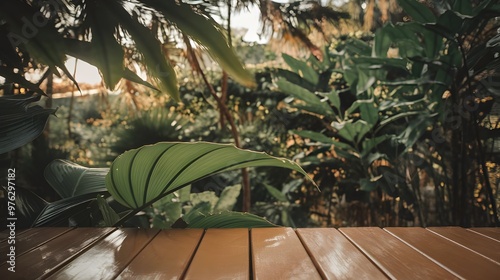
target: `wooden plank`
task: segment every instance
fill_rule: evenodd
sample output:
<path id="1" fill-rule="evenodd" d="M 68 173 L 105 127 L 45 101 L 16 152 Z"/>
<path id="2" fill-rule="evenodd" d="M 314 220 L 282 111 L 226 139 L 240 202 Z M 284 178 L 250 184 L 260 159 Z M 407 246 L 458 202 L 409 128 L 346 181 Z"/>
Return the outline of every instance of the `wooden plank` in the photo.
<path id="1" fill-rule="evenodd" d="M 499 241 L 500 241 L 500 228 L 498 227 L 483 227 L 479 228 L 471 228 L 467 230 L 469 230 L 486 236 L 496 240 Z"/>
<path id="2" fill-rule="evenodd" d="M 302 244 L 293 229 L 289 228 L 256 228 L 251 230 L 251 242 L 253 273 L 254 279 L 321 279 L 320 275 Z"/>
<path id="3" fill-rule="evenodd" d="M 111 279 L 117 276 L 150 241 L 158 232 L 158 230 L 129 228 L 122 228 L 115 231 L 94 245 L 68 264 L 47 278 L 48 279 Z"/>
<path id="4" fill-rule="evenodd" d="M 10 236 L 10 229 L 7 229 L 0 231 L 0 243 L 5 242 L 7 241 L 9 236 Z M 17 229 L 16 227 L 15 232 L 15 236 L 18 237 L 19 237 L 24 233 L 30 229 L 30 228 Z"/>
<path id="5" fill-rule="evenodd" d="M 37 228 L 32 228 L 25 232 L 20 236 L 16 236 L 15 240 L 15 244 L 9 244 L 9 242 L 4 242 L 0 243 L 0 252 L 7 252 L 11 245 L 15 245 L 15 250 L 16 258 L 33 249 L 63 234 L 72 230 L 74 228 L 46 228 L 41 227 Z M 0 263 L 4 263 L 8 259 L 7 255 L 2 253 L 0 256 Z"/>
<path id="6" fill-rule="evenodd" d="M 59 267 L 64 265 L 70 261 L 83 250 L 110 232 L 115 228 L 77 228 L 32 250 L 16 259 L 16 272 L 11 274 L 10 279 L 35 279 L 49 274 Z M 0 271 L 3 271 L 3 267 L 0 267 Z"/>
<path id="7" fill-rule="evenodd" d="M 482 235 L 479 235 L 471 231 L 469 231 L 463 228 L 455 227 L 432 227 L 427 229 L 441 236 L 468 248 L 500 264 L 500 241 L 497 241 Z"/>
<path id="8" fill-rule="evenodd" d="M 163 230 L 148 244 L 130 264 L 116 279 L 180 279 L 185 272 L 189 264 L 203 234 L 203 230 L 198 229 L 184 230 Z"/>
<path id="9" fill-rule="evenodd" d="M 315 264 L 319 269 L 320 273 L 324 279 L 387 279 L 387 277 L 362 253 L 347 239 L 338 231 L 332 228 L 303 228 L 296 231 L 298 235 Z"/>
<path id="10" fill-rule="evenodd" d="M 386 228 L 387 231 L 393 234 L 417 250 L 421 252 L 455 273 L 455 274 L 467 279 L 494 279 L 494 277 L 500 275 L 500 265 L 487 259 L 480 255 L 426 230 L 422 228 Z"/>
<path id="11" fill-rule="evenodd" d="M 345 236 L 369 258 L 387 275 L 391 278 L 396 279 L 407 279 L 410 277 L 414 279 L 454 279 L 455 276 L 435 263 L 431 260 L 415 250 L 411 248 L 392 235 L 379 228 L 371 227 L 365 228 L 343 228 L 339 229 Z"/>
<path id="12" fill-rule="evenodd" d="M 237 229 L 208 229 L 205 234 L 198 249 L 195 254 L 191 264 L 188 269 L 185 279 L 250 279 L 250 262 L 249 239 L 249 230 L 245 228 L 239 228 Z"/>

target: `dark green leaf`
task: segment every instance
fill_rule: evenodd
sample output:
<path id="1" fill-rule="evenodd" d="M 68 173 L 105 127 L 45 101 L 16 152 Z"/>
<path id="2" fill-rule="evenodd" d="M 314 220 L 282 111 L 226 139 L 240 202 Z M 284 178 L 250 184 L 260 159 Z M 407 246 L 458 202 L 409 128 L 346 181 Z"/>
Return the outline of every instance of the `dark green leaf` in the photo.
<path id="1" fill-rule="evenodd" d="M 436 21 L 436 17 L 434 15 L 425 5 L 421 3 L 416 0 L 398 0 L 398 3 L 408 15 L 412 17 L 413 20 L 422 23 L 432 23 Z"/>
<path id="2" fill-rule="evenodd" d="M 264 186 L 271 195 L 276 199 L 281 202 L 288 202 L 288 200 L 286 196 L 287 195 L 281 192 L 281 191 L 270 185 L 266 184 L 264 184 Z"/>
<path id="3" fill-rule="evenodd" d="M 307 81 L 314 85 L 318 84 L 319 77 L 318 73 L 310 66 L 305 62 L 294 58 L 284 53 L 283 52 L 282 56 L 284 60 L 292 70 L 300 75 Z"/>
<path id="4" fill-rule="evenodd" d="M 110 168 L 87 168 L 66 160 L 62 160 L 58 159 L 53 161 L 48 165 L 46 167 L 44 173 L 45 178 L 52 187 L 62 198 L 66 198 L 86 194 L 94 193 L 94 194 L 107 192 L 105 184 L 105 178 Z"/>
<path id="5" fill-rule="evenodd" d="M 96 200 L 96 194 L 87 194 L 68 198 L 49 203 L 42 211 L 33 224 L 32 227 L 49 226 L 69 226 L 69 221 L 67 220 L 73 216 L 83 212 L 88 211 L 88 207 L 90 203 Z"/>
<path id="6" fill-rule="evenodd" d="M 30 142 L 40 135 L 43 131 L 49 115 L 53 114 L 56 110 L 52 109 L 45 109 L 38 105 L 29 107 L 27 106 L 38 98 L 40 97 L 26 96 L 23 95 L 18 97 L 4 96 L 0 96 L 0 112 L 3 112 L 0 116 L 0 154 L 5 153 L 20 147 Z"/>
<path id="7" fill-rule="evenodd" d="M 113 226 L 119 219 L 119 217 L 117 213 L 112 209 L 104 198 L 100 195 L 98 195 L 96 200 L 100 211 L 102 215 L 103 218 L 104 226 L 108 226 L 106 227 Z"/>
<path id="8" fill-rule="evenodd" d="M 278 88 L 285 93 L 305 102 L 305 104 L 301 104 L 301 108 L 310 112 L 322 115 L 329 116 L 335 115 L 332 109 L 327 102 L 322 101 L 318 96 L 306 89 L 285 80 L 282 78 L 277 81 Z"/>

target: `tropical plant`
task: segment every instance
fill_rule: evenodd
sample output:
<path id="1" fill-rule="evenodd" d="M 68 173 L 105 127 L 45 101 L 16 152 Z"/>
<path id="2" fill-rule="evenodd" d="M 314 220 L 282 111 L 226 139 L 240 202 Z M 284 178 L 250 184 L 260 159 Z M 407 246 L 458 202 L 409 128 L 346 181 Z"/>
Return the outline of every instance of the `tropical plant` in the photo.
<path id="1" fill-rule="evenodd" d="M 180 204 L 172 202 L 186 202 L 185 197 L 178 201 L 171 201 L 176 194 L 182 197 L 189 194 L 189 190 L 182 190 L 192 183 L 204 177 L 225 171 L 254 166 L 273 166 L 291 169 L 308 177 L 306 173 L 295 163 L 286 159 L 274 157 L 261 153 L 238 149 L 232 145 L 198 142 L 200 143 L 162 142 L 125 152 L 116 159 L 110 168 L 86 168 L 67 161 L 56 161 L 47 166 L 45 174 L 47 180 L 63 199 L 49 204 L 28 192 L 22 192 L 16 198 L 20 216 L 31 220 L 31 226 L 54 225 L 124 225 L 140 212 L 146 210 L 155 203 L 157 211 L 164 212 L 169 209 L 169 217 L 179 216 Z M 200 199 L 201 194 L 191 194 L 191 209 L 186 209 L 183 221 L 189 226 L 210 226 L 203 218 L 225 227 L 238 226 L 273 226 L 268 221 L 249 214 L 227 214 L 234 204 L 239 190 L 234 187 L 224 190 L 217 200 L 210 194 L 204 194 L 213 197 L 209 200 Z M 164 227 L 172 225 L 172 219 L 153 220 L 154 225 Z M 209 203 L 196 202 L 196 199 L 204 200 Z M 155 218 L 161 219 L 161 215 Z"/>
<path id="2" fill-rule="evenodd" d="M 105 83 L 110 88 L 114 88 L 122 77 L 165 92 L 176 100 L 180 100 L 175 72 L 163 49 L 164 39 L 169 37 L 168 27 L 173 25 L 194 40 L 204 46 L 207 50 L 234 79 L 248 86 L 254 85 L 253 77 L 245 71 L 217 24 L 208 16 L 197 13 L 187 4 L 170 1 L 145 0 L 141 1 L 29 1 L 18 0 L 0 4 L 0 16 L 2 22 L 0 27 L 3 46 L 1 57 L 2 66 L 0 73 L 5 78 L 7 83 L 16 83 L 23 87 L 40 92 L 39 86 L 28 81 L 23 76 L 25 69 L 31 65 L 45 65 L 52 73 L 59 75 L 58 67 L 76 83 L 72 75 L 63 64 L 68 54 L 98 67 Z M 133 61 L 125 61 L 124 47 L 132 45 L 139 53 L 134 62 L 143 64 L 151 78 L 151 83 L 142 80 L 129 69 Z M 151 27 L 151 17 L 158 23 Z"/>
<path id="3" fill-rule="evenodd" d="M 293 133 L 309 139 L 309 144 L 317 147 L 301 162 L 312 164 L 319 174 L 325 165 L 327 174 L 336 169 L 334 177 L 329 180 L 338 194 L 354 197 L 370 204 L 371 215 L 360 223 L 382 224 L 388 222 L 383 215 L 376 216 L 373 210 L 379 208 L 382 214 L 387 203 L 399 217 L 413 222 L 417 214 L 419 223 L 426 225 L 424 214 L 419 172 L 427 172 L 433 179 L 438 219 L 432 223 L 468 225 L 498 224 L 495 199 L 488 172 L 484 144 L 494 133 L 492 128 L 486 129 L 483 121 L 490 113 L 493 104 L 498 104 L 498 84 L 493 82 L 498 73 L 499 50 L 496 18 L 500 7 L 495 1 L 484 1 L 474 6 L 470 1 L 455 1 L 449 4 L 450 9 L 441 11 L 437 17 L 425 5 L 413 0 L 402 0 L 398 3 L 411 18 L 411 22 L 386 25 L 375 32 L 373 42 L 350 38 L 341 38 L 340 42 L 326 53 L 322 62 L 312 58 L 304 62 L 284 56 L 292 71 L 281 70 L 277 73 L 283 77 L 276 82 L 280 90 L 294 97 L 296 101 L 290 105 L 321 118 L 323 126 L 315 132 L 297 128 Z"/>

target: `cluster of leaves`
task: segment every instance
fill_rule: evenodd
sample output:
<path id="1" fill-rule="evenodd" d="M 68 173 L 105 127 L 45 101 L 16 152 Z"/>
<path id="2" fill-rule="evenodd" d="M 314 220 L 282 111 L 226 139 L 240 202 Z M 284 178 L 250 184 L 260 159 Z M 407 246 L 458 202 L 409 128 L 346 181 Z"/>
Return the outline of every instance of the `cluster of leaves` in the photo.
<path id="1" fill-rule="evenodd" d="M 163 50 L 164 38 L 168 38 L 168 26 L 175 26 L 188 36 L 205 47 L 215 60 L 237 81 L 251 87 L 254 83 L 251 75 L 245 70 L 216 23 L 210 17 L 195 12 L 190 5 L 171 1 L 144 0 L 124 3 L 118 0 L 108 1 L 29 1 L 18 0 L 0 4 L 0 36 L 2 44 L 0 75 L 6 78 L 6 83 L 15 83 L 43 95 L 39 85 L 25 79 L 23 75 L 29 65 L 42 65 L 48 68 L 49 73 L 60 75 L 58 68 L 76 84 L 75 80 L 64 64 L 67 54 L 85 61 L 99 68 L 104 81 L 109 88 L 114 88 L 122 78 L 165 92 L 175 100 L 179 100 L 178 86 L 175 72 Z M 151 82 L 145 81 L 129 69 L 133 62 L 143 65 L 150 75 Z M 134 48 L 140 54 L 135 61 L 126 61 L 125 47 Z M 153 21 L 156 30 L 149 27 Z"/>
<path id="2" fill-rule="evenodd" d="M 391 213 L 399 213 L 400 217 L 414 222 L 416 213 L 421 224 L 426 225 L 420 191 L 419 170 L 432 175 L 441 224 L 490 224 L 498 221 L 493 194 L 485 166 L 485 152 L 480 148 L 489 136 L 479 135 L 481 121 L 489 114 L 494 103 L 498 104 L 498 85 L 491 81 L 498 73 L 499 53 L 495 19 L 499 14 L 500 6 L 494 1 L 484 1 L 473 7 L 470 1 L 453 1 L 448 9 L 435 16 L 425 5 L 413 0 L 402 0 L 398 3 L 413 20 L 407 23 L 387 24 L 376 31 L 372 43 L 354 38 L 346 38 L 324 54 L 322 63 L 312 57 L 305 62 L 284 56 L 292 71 L 280 70 L 277 83 L 280 90 L 295 98 L 290 105 L 319 118 L 324 125 L 318 130 L 296 129 L 291 132 L 309 140 L 308 145 L 317 147 L 302 159 L 302 164 L 316 169 L 318 178 L 327 178 L 337 194 L 346 195 L 347 200 L 360 200 L 387 212 L 384 205 L 385 195 L 394 198 Z M 472 179 L 465 175 L 471 172 L 477 175 Z M 321 174 L 324 166 L 328 166 L 326 175 Z M 458 166 L 457 162 L 473 162 Z M 473 211 L 478 214 L 474 218 L 470 215 Z M 476 199 L 469 196 L 476 192 Z"/>

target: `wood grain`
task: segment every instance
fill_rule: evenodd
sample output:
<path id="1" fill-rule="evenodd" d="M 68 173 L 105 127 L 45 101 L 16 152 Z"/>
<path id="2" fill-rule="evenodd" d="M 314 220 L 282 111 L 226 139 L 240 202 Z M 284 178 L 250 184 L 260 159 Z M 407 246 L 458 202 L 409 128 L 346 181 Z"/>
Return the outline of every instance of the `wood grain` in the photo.
<path id="1" fill-rule="evenodd" d="M 430 231 L 459 244 L 484 256 L 500 264 L 500 242 L 492 239 L 485 236 L 479 235 L 471 231 L 458 227 L 433 227 L 429 228 L 426 228 Z"/>
<path id="2" fill-rule="evenodd" d="M 37 247 L 16 259 L 16 273 L 13 273 L 9 279 L 35 279 L 49 274 L 69 262 L 81 252 L 103 237 L 115 228 L 77 228 Z M 1 266 L 0 270 L 4 270 Z"/>
<path id="3" fill-rule="evenodd" d="M 205 234 L 198 249 L 195 254 L 192 262 L 187 272 L 185 279 L 250 279 L 249 230 L 245 228 L 238 228 L 236 229 L 208 229 Z"/>
<path id="4" fill-rule="evenodd" d="M 484 235 L 493 239 L 500 241 L 500 228 L 496 227 L 483 227 L 481 228 L 473 228 L 467 229 L 467 230 Z"/>
<path id="5" fill-rule="evenodd" d="M 362 253 L 347 239 L 337 230 L 332 228 L 305 228 L 301 229 L 297 229 L 297 233 L 312 259 L 315 264 L 319 269 L 320 273 L 324 279 L 387 279 L 387 277 Z"/>
<path id="6" fill-rule="evenodd" d="M 203 233 L 203 230 L 194 229 L 192 230 L 162 230 L 138 255 L 120 274 L 116 279 L 180 279 L 187 269 L 193 255 Z"/>
<path id="7" fill-rule="evenodd" d="M 289 228 L 255 228 L 251 230 L 252 257 L 253 263 L 253 271 L 254 279 L 303 279 L 307 280 L 316 279 L 322 279 L 314 264 L 307 253 L 293 229 Z"/>
<path id="8" fill-rule="evenodd" d="M 341 228 L 340 231 L 380 268 L 385 274 L 394 279 L 453 279 L 457 277 L 441 267 L 428 258 L 399 240 L 390 234 L 379 228 Z"/>
<path id="9" fill-rule="evenodd" d="M 15 248 L 16 258 L 31 250 L 74 229 L 72 228 L 33 228 L 23 233 L 21 236 L 16 236 L 15 243 Z M 4 254 L 11 245 L 6 242 L 2 242 L 0 245 L 0 262 L 2 264 L 6 262 L 7 258 L 7 253 Z"/>
<path id="10" fill-rule="evenodd" d="M 98 242 L 91 248 L 76 258 L 71 262 L 53 274 L 47 279 L 111 279 L 117 276 L 147 244 L 158 232 L 158 230 L 149 230 L 129 228 L 122 228 L 115 231 L 102 240 Z"/>
<path id="11" fill-rule="evenodd" d="M 457 244 L 430 232 L 422 228 L 412 228 L 410 231 L 409 228 L 387 228 L 386 231 L 390 232 L 414 248 L 448 269 L 458 275 L 466 279 L 490 279 L 494 275 L 500 275 L 500 265 L 489 260 L 480 255 Z"/>

